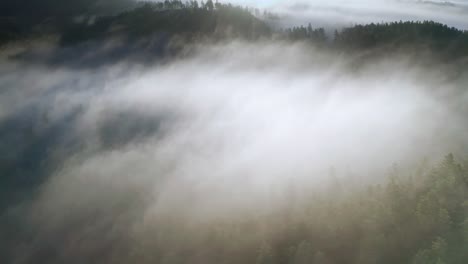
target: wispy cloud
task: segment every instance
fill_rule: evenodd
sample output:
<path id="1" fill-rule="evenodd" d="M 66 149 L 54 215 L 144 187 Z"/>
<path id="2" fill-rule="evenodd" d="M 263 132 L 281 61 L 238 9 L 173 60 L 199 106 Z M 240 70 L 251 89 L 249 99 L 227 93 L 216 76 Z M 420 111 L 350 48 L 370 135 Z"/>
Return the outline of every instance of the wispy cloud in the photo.
<path id="1" fill-rule="evenodd" d="M 341 0 L 323 1 L 307 0 L 285 1 L 280 0 L 278 1 L 265 1 L 259 6 L 266 8 L 283 15 L 285 19 L 278 24 L 283 27 L 304 24 L 311 22 L 317 26 L 333 27 L 348 26 L 358 23 L 372 23 L 405 20 L 432 20 L 463 29 L 468 29 L 468 2 L 463 0 L 453 1 L 382 0 L 371 1 L 367 0 L 357 0 L 345 1 Z M 244 1 L 233 1 L 243 4 L 252 5 L 256 6 L 256 1 Z"/>

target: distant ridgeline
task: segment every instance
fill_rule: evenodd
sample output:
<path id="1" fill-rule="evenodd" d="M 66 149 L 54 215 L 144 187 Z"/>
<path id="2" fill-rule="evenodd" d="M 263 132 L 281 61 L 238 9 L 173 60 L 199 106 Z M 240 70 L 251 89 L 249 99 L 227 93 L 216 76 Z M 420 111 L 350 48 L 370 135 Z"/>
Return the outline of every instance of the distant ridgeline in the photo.
<path id="1" fill-rule="evenodd" d="M 415 51 L 421 50 L 434 52 L 440 55 L 451 57 L 459 57 L 468 56 L 468 31 L 462 31 L 453 27 L 431 21 L 417 22 L 410 21 L 405 22 L 401 22 L 361 25 L 345 28 L 339 32 L 337 29 L 332 37 L 327 37 L 323 28 L 315 29 L 309 24 L 308 27 L 301 26 L 285 30 L 285 33 L 288 39 L 298 41 L 309 41 L 317 45 L 327 46 L 349 51 L 366 50 L 378 49 L 380 51 L 390 51 L 400 49 Z"/>
<path id="2" fill-rule="evenodd" d="M 76 17 L 84 15 L 106 15 L 119 13 L 129 9 L 135 8 L 136 2 L 132 0 L 72 0 L 68 1 L 60 0 L 0 0 L 0 44 L 13 40 L 23 39 L 33 37 L 41 36 L 41 34 L 48 34 L 61 32 L 66 29 L 66 25 Z"/>
<path id="3" fill-rule="evenodd" d="M 227 4 L 222 4 L 211 0 L 199 2 L 193 1 L 167 0 L 163 2 L 147 2 L 127 0 L 104 0 L 100 1 L 86 0 L 69 1 L 55 0 L 7 0 L 0 4 L 0 44 L 14 40 L 18 40 L 53 34 L 61 36 L 61 45 L 74 45 L 92 40 L 101 40 L 117 36 L 134 40 L 140 38 L 157 36 L 168 39 L 174 36 L 182 36 L 189 39 L 195 37 L 206 37 L 214 39 L 239 38 L 254 40 L 260 38 L 284 39 L 309 42 L 315 45 L 342 51 L 371 50 L 382 52 L 403 49 L 413 51 L 427 51 L 448 58 L 458 58 L 468 56 L 468 32 L 431 21 L 417 22 L 401 22 L 361 25 L 345 28 L 329 35 L 321 28 L 313 28 L 310 24 L 306 27 L 302 26 L 274 32 L 261 18 L 260 11 Z"/>
<path id="4" fill-rule="evenodd" d="M 97 18 L 93 23 L 76 23 L 72 25 L 64 32 L 62 40 L 63 44 L 71 44 L 86 40 L 120 35 L 132 38 L 150 36 L 154 34 L 169 36 L 179 35 L 188 36 L 208 36 L 217 38 L 232 37 L 236 37 L 248 39 L 254 39 L 271 35 L 271 30 L 265 23 L 254 16 L 248 9 L 227 4 L 214 3 L 210 0 L 200 5 L 197 1 L 192 1 L 185 3 L 178 1 L 170 1 L 151 3 L 147 3 L 131 11 L 124 12 L 114 16 L 105 16 Z"/>
<path id="5" fill-rule="evenodd" d="M 170 36 L 176 35 L 193 36 L 197 35 L 215 37 L 237 37 L 249 39 L 255 39 L 261 36 L 271 36 L 271 31 L 268 25 L 254 16 L 249 9 L 229 4 L 223 4 L 209 0 L 205 2 L 191 1 L 167 0 L 163 2 L 149 2 L 126 0 L 119 0 L 114 2 L 111 0 L 99 1 L 100 5 L 90 4 L 96 1 L 88 0 L 75 1 L 69 5 L 68 1 L 46 0 L 42 6 L 40 0 L 33 0 L 29 3 L 23 4 L 6 0 L 10 2 L 0 4 L 0 44 L 15 40 L 22 40 L 46 35 L 57 34 L 61 35 L 62 44 L 67 45 L 77 44 L 85 41 L 103 39 L 114 36 L 143 37 L 159 34 Z M 32 12 L 28 10 L 34 10 L 37 6 L 37 12 Z"/>

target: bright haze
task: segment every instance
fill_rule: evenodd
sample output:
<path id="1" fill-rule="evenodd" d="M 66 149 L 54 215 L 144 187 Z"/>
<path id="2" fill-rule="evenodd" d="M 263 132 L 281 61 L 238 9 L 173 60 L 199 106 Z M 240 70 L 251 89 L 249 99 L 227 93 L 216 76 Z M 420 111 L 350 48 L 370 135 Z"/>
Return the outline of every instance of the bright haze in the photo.
<path id="1" fill-rule="evenodd" d="M 311 38 L 323 31 L 303 28 L 305 39 L 296 39 L 293 31 L 275 29 L 304 25 L 339 29 L 350 25 L 405 20 L 433 20 L 461 29 L 468 29 L 467 2 L 351 1 L 262 1 L 256 5 L 280 16 L 274 20 L 257 21 L 254 15 L 241 13 L 243 21 L 231 25 L 220 15 L 224 7 L 177 7 L 173 9 L 142 6 L 133 15 L 70 22 L 71 42 L 60 41 L 69 32 L 61 32 L 26 40 L 19 38 L 4 45 L 0 52 L 0 170 L 3 174 L 0 200 L 0 263 L 337 263 L 464 263 L 466 246 L 468 181 L 466 165 L 455 163 L 454 156 L 462 160 L 468 155 L 468 78 L 466 50 L 459 43 L 467 33 L 435 23 L 410 23 L 411 31 L 419 26 L 439 28 L 443 39 L 455 36 L 453 42 L 417 43 L 401 44 L 402 33 L 384 45 L 347 47 L 337 38 L 323 37 L 316 42 Z M 220 25 L 212 26 L 213 36 L 198 35 L 185 28 L 171 35 L 175 22 L 188 21 L 190 26 L 197 23 L 192 14 L 212 15 Z M 256 29 L 269 26 L 264 35 L 252 37 L 254 29 L 244 37 L 236 35 L 235 27 Z M 156 26 L 174 20 L 159 31 L 147 33 L 146 22 L 159 15 Z M 236 9 L 222 14 L 234 17 L 244 9 Z M 232 2 L 255 5 L 252 1 Z M 403 23 L 385 26 L 405 27 Z M 245 27 L 244 21 L 256 22 Z"/>

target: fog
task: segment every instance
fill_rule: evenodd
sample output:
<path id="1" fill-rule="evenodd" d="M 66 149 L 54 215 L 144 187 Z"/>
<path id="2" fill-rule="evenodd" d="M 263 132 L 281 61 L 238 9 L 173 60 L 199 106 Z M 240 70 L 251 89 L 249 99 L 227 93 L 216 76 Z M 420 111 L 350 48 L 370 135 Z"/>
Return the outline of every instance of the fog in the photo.
<path id="1" fill-rule="evenodd" d="M 358 0 L 344 1 L 340 0 L 324 1 L 307 0 L 287 1 L 257 1 L 241 0 L 235 3 L 250 5 L 248 6 L 256 5 L 257 7 L 266 9 L 276 14 L 280 15 L 281 19 L 274 21 L 278 27 L 284 28 L 312 23 L 316 27 L 320 26 L 331 29 L 361 24 L 400 21 L 417 21 L 432 20 L 455 27 L 468 30 L 468 2 L 463 0 L 457 1 L 427 1 L 405 0 Z"/>
<path id="2" fill-rule="evenodd" d="M 231 219 L 284 207 L 286 193 L 292 188 L 309 193 L 325 191 L 331 180 L 331 171 L 352 188 L 383 180 L 392 164 L 410 168 L 425 158 L 434 162 L 450 152 L 462 155 L 468 146 L 466 114 L 467 79 L 464 73 L 454 76 L 444 65 L 417 65 L 407 56 L 376 60 L 355 68 L 355 57 L 332 54 L 300 44 L 231 42 L 195 46 L 192 54 L 165 64 L 144 65 L 129 61 L 95 68 L 80 69 L 3 60 L 0 72 L 0 132 L 3 139 L 0 146 L 5 161 L 32 167 L 30 177 L 42 177 L 29 198 L 9 206 L 2 220 L 16 225 L 20 231 L 3 248 L 14 263 L 26 263 L 43 259 L 59 262 L 101 261 L 111 263 L 150 262 L 151 248 L 165 241 L 164 249 L 197 240 L 206 229 L 220 219 Z M 176 253 L 167 249 L 163 255 L 167 262 Z M 195 255 L 201 264 L 204 255 Z M 36 159 L 37 163 L 18 161 Z M 245 247 L 254 242 L 245 241 Z"/>

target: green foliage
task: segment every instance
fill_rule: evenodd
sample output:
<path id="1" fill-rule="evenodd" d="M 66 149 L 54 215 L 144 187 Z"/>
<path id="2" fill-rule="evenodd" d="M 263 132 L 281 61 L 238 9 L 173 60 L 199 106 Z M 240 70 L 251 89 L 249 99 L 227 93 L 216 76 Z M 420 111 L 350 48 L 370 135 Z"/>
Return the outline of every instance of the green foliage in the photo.
<path id="1" fill-rule="evenodd" d="M 331 189 L 325 193 L 312 190 L 289 189 L 284 192 L 296 192 L 291 195 L 285 195 L 285 207 L 278 206 L 260 209 L 256 212 L 240 212 L 234 217 L 219 220 L 206 226 L 189 224 L 190 220 L 183 224 L 172 221 L 158 224 L 158 230 L 154 230 L 155 237 L 164 235 L 166 239 L 164 244 L 140 244 L 136 247 L 146 252 L 158 251 L 162 260 L 176 256 L 188 256 L 179 263 L 192 263 L 198 261 L 197 256 L 203 255 L 202 263 L 246 263 L 337 264 L 344 263 L 369 264 L 373 263 L 386 264 L 403 263 L 414 264 L 463 264 L 468 262 L 468 186 L 465 181 L 468 174 L 468 168 L 460 165 L 452 155 L 448 155 L 441 163 L 431 169 L 426 162 L 414 170 L 404 170 L 396 166 L 391 169 L 385 182 L 364 188 L 354 188 L 347 182 L 340 182 L 348 188 Z M 191 226 L 188 230 L 179 226 Z M 156 263 L 159 257 L 154 257 Z M 286 197 L 297 197 L 292 199 Z"/>
<path id="2" fill-rule="evenodd" d="M 158 230 L 152 230 L 157 241 L 139 241 L 134 246 L 134 255 L 151 253 L 155 255 L 142 257 L 142 263 L 291 263 L 295 264 L 310 263 L 368 263 L 461 264 L 468 263 L 468 166 L 460 164 L 451 153 L 439 164 L 432 169 L 425 163 L 413 171 L 404 171 L 396 166 L 392 168 L 385 182 L 360 189 L 353 189 L 345 182 L 339 182 L 335 172 L 330 173 L 334 183 L 324 195 L 308 190 L 304 190 L 304 197 L 285 201 L 287 207 L 243 214 L 237 219 L 225 219 L 208 226 L 189 225 L 181 220 L 158 223 Z M 92 22 L 88 20 L 78 23 L 67 20 L 61 27 L 64 44 L 75 44 L 83 41 L 101 39 L 116 35 L 124 35 L 134 39 L 156 34 L 168 37 L 182 35 L 192 38 L 207 36 L 216 38 L 235 37 L 253 39 L 263 36 L 270 36 L 270 29 L 246 9 L 209 0 L 207 2 L 168 0 L 157 3 L 143 3 L 138 8 L 115 15 L 104 15 Z M 341 50 L 389 50 L 411 47 L 415 49 L 423 47 L 449 57 L 468 56 L 468 33 L 438 23 L 426 21 L 360 25 L 335 32 L 333 39 L 327 37 L 324 29 L 314 29 L 311 25 L 292 28 L 285 31 L 285 37 L 293 41 L 304 41 Z M 25 33 L 29 21 L 20 23 L 12 18 L 0 20 L 0 43 L 16 38 Z M 84 0 L 79 7 L 71 5 L 64 9 L 65 17 L 81 13 L 90 13 Z M 47 17 L 58 10 L 38 10 L 38 16 Z M 290 189 L 284 197 L 298 197 L 296 189 Z M 197 261 L 188 258 L 195 255 L 201 258 Z"/>
<path id="3" fill-rule="evenodd" d="M 447 248 L 448 246 L 445 240 L 439 237 L 433 241 L 431 246 L 427 249 L 421 250 L 417 253 L 414 259 L 413 264 L 445 264 L 447 263 L 446 258 L 447 252 Z"/>
<path id="4" fill-rule="evenodd" d="M 323 28 L 314 29 L 310 23 L 307 27 L 301 26 L 286 30 L 287 37 L 292 40 L 306 40 L 314 42 L 316 44 L 323 44 L 327 41 L 327 37 Z"/>
<path id="5" fill-rule="evenodd" d="M 357 25 L 352 27 L 346 28 L 340 32 L 335 32 L 334 43 L 336 47 L 352 50 L 359 50 L 380 49 L 381 52 L 386 50 L 403 49 L 413 51 L 417 51 L 421 49 L 439 53 L 445 57 L 453 58 L 468 55 L 468 33 L 446 25 L 432 21 L 409 21 L 403 22 L 399 22 L 376 24 L 372 23 L 367 25 Z"/>
<path id="6" fill-rule="evenodd" d="M 265 11 L 262 17 L 260 10 L 254 10 L 210 0 L 200 2 L 196 0 L 184 1 L 178 0 L 150 1 L 112 0 L 94 1 L 88 0 L 68 1 L 49 0 L 43 1 L 33 0 L 26 6 L 18 5 L 14 0 L 8 0 L 0 6 L 0 45 L 12 40 L 19 40 L 43 34 L 61 34 L 63 44 L 76 44 L 90 40 L 100 40 L 115 36 L 133 39 L 157 36 L 167 39 L 176 36 L 182 36 L 186 41 L 201 38 L 220 39 L 233 38 L 253 39 L 270 37 L 273 30 L 260 17 L 267 21 L 280 19 Z M 468 57 L 468 33 L 433 21 L 414 22 L 410 21 L 400 22 L 361 25 L 357 25 L 329 34 L 322 28 L 315 28 L 311 25 L 290 28 L 276 34 L 291 41 L 303 41 L 338 52 L 347 51 L 351 53 L 361 51 L 371 56 L 385 56 L 402 50 L 408 54 L 426 56 L 452 61 Z"/>
<path id="7" fill-rule="evenodd" d="M 66 44 L 72 44 L 88 40 L 95 39 L 104 38 L 115 35 L 122 35 L 132 37 L 147 37 L 156 34 L 167 36 L 181 35 L 187 37 L 199 37 L 208 36 L 216 38 L 233 37 L 237 37 L 249 39 L 253 39 L 271 34 L 268 26 L 253 16 L 248 10 L 235 6 L 216 3 L 216 9 L 214 3 L 211 1 L 199 6 L 197 1 L 193 1 L 185 4 L 180 1 L 166 1 L 157 3 L 146 3 L 137 9 L 114 16 L 108 16 L 99 18 L 95 23 L 90 25 L 86 23 L 73 24 L 64 31 L 62 41 Z"/>

